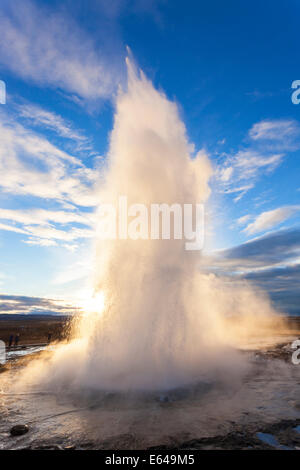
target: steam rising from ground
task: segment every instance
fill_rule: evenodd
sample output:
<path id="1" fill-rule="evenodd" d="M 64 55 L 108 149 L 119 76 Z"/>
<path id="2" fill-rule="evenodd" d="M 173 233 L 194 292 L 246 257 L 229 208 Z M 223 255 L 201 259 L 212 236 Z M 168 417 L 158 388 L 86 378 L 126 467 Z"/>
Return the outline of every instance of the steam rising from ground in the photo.
<path id="1" fill-rule="evenodd" d="M 47 378 L 50 382 L 78 387 L 86 386 L 101 389 L 166 389 L 213 377 L 231 377 L 245 369 L 245 361 L 235 349 L 256 332 L 264 333 L 280 323 L 265 295 L 244 284 L 229 283 L 213 275 L 201 274 L 201 252 L 189 252 L 184 249 L 185 240 L 97 240 L 95 250 L 94 289 L 104 294 L 105 304 L 101 314 L 92 312 L 82 317 L 75 327 L 75 339 L 70 344 L 60 347 L 43 367 L 38 364 L 36 369 L 39 380 Z M 128 89 L 118 93 L 114 126 L 111 136 L 108 168 L 99 193 L 99 202 L 117 203 L 119 196 L 126 195 L 130 204 L 142 203 L 149 207 L 151 203 L 205 203 L 210 196 L 209 181 L 213 169 L 205 152 L 201 151 L 192 159 L 194 148 L 187 140 L 185 127 L 180 118 L 176 104 L 169 101 L 164 94 L 155 90 L 151 82 L 128 61 Z"/>

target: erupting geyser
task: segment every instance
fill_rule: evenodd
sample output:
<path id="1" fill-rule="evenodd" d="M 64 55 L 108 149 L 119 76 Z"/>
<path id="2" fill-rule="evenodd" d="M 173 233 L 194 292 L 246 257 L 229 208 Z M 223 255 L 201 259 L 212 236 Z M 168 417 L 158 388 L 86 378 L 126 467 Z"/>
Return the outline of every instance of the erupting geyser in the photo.
<path id="1" fill-rule="evenodd" d="M 244 363 L 234 346 L 238 344 L 241 337 L 273 322 L 276 317 L 267 298 L 245 284 L 241 286 L 226 282 L 212 274 L 202 274 L 200 267 L 201 251 L 185 251 L 185 240 L 104 240 L 95 238 L 94 292 L 101 292 L 102 312 L 85 314 L 78 324 L 76 340 L 57 349 L 53 357 L 38 373 L 53 383 L 110 390 L 145 389 L 165 389 L 194 382 L 218 374 L 225 376 L 231 371 L 240 370 Z M 185 127 L 179 116 L 176 104 L 169 101 L 163 93 L 157 91 L 142 72 L 137 72 L 132 62 L 127 59 L 128 75 L 128 89 L 118 93 L 114 126 L 111 136 L 105 182 L 99 189 L 99 202 L 117 203 L 119 196 L 126 195 L 129 204 L 173 203 L 186 204 L 206 203 L 210 193 L 209 180 L 213 172 L 209 159 L 202 150 L 192 159 L 193 147 L 187 140 Z M 227 319 L 232 313 L 238 319 L 238 324 Z"/>

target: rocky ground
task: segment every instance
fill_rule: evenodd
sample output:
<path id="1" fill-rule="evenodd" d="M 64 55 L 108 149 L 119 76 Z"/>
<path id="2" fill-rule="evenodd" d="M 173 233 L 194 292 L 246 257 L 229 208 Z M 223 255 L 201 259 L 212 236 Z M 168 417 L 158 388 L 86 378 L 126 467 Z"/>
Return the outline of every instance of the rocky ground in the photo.
<path id="1" fill-rule="evenodd" d="M 51 350 L 8 362 L 0 377 L 0 449 L 40 449 L 69 450 L 91 449 L 206 450 L 219 449 L 223 450 L 286 449 L 300 450 L 300 366 L 291 363 L 291 336 L 271 346 L 244 352 L 252 363 L 251 371 L 238 383 L 229 388 L 217 383 L 203 383 L 191 390 L 181 389 L 145 397 L 126 397 L 116 394 L 91 393 L 84 396 L 59 394 L 42 390 L 17 394 L 10 393 L 12 383 L 32 357 L 51 357 Z M 297 321 L 292 337 L 300 338 Z"/>

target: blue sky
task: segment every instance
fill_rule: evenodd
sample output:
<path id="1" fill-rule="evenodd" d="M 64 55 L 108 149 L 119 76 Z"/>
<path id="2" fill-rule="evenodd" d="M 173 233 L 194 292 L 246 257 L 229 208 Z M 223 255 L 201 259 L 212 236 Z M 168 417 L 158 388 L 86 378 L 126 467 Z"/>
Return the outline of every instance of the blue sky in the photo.
<path id="1" fill-rule="evenodd" d="M 7 103 L 0 106 L 0 267 L 1 311 L 39 311 L 40 298 L 50 299 L 51 307 L 43 301 L 40 309 L 51 310 L 83 293 L 90 266 L 93 214 L 97 199 L 94 185 L 101 179 L 101 169 L 105 162 L 113 120 L 114 102 L 118 87 L 126 82 L 125 58 L 127 44 L 131 49 L 136 61 L 155 85 L 177 103 L 190 140 L 198 150 L 204 148 L 210 156 L 215 172 L 211 184 L 213 190 L 211 202 L 215 215 L 213 243 L 210 249 L 219 253 L 218 269 L 227 274 L 246 277 L 266 288 L 280 307 L 291 313 L 299 313 L 300 195 L 299 166 L 300 150 L 300 106 L 292 103 L 292 82 L 300 78 L 298 47 L 300 6 L 298 0 L 280 1 L 165 1 L 135 0 L 38 2 L 22 0 L 13 2 L 2 0 L 0 8 L 0 77 L 7 85 Z"/>

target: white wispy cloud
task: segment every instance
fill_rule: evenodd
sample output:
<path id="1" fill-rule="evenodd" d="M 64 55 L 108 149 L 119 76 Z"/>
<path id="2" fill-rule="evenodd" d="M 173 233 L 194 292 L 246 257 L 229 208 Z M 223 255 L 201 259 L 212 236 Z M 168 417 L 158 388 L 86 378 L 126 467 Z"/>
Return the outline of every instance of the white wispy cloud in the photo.
<path id="1" fill-rule="evenodd" d="M 90 226 L 92 223 L 94 217 L 92 213 L 74 212 L 57 210 L 59 211 L 54 211 L 42 209 L 37 209 L 37 208 L 21 210 L 5 209 L 0 208 L 0 220 L 4 219 L 20 223 L 26 225 L 49 225 L 50 221 L 64 225 L 76 222 L 77 223 Z"/>
<path id="2" fill-rule="evenodd" d="M 237 223 L 238 225 L 242 225 L 246 223 L 251 217 L 250 213 L 245 215 L 238 218 Z"/>
<path id="3" fill-rule="evenodd" d="M 57 242 L 54 240 L 44 239 L 40 239 L 32 237 L 28 237 L 30 238 L 23 240 L 23 243 L 25 243 L 29 245 L 37 245 L 46 247 L 53 246 L 57 246 Z"/>
<path id="4" fill-rule="evenodd" d="M 295 214 L 300 211 L 300 205 L 291 205 L 289 206 L 285 206 L 272 210 L 266 211 L 257 216 L 254 221 L 247 225 L 244 231 L 249 234 L 259 233 L 272 228 L 287 220 Z M 243 219 L 242 223 L 249 219 L 249 216 L 245 216 L 239 220 Z"/>
<path id="5" fill-rule="evenodd" d="M 299 135 L 300 130 L 298 122 L 293 120 L 276 119 L 278 120 L 264 120 L 257 123 L 253 125 L 249 132 L 250 138 L 257 141 L 260 140 L 264 140 L 285 141 L 285 145 L 287 143 L 287 139 L 293 138 Z"/>
<path id="6" fill-rule="evenodd" d="M 48 7 L 29 1 L 20 1 L 16 0 L 12 2 L 5 1 L 1 6 L 0 21 L 1 40 L 0 45 L 0 62 L 8 69 L 18 76 L 42 86 L 47 86 L 60 89 L 80 99 L 85 99 L 89 100 L 110 97 L 114 91 L 117 84 L 117 79 L 120 75 L 117 71 L 115 57 L 112 63 L 70 16 L 57 11 L 53 11 Z"/>
<path id="7" fill-rule="evenodd" d="M 78 246 L 74 243 L 70 243 L 77 239 L 90 238 L 93 236 L 92 225 L 93 227 L 94 215 L 91 213 L 86 213 L 75 211 L 54 211 L 42 209 L 15 210 L 9 209 L 0 209 L 0 230 L 11 231 L 27 235 L 23 242 L 30 245 L 38 245 L 46 247 L 53 246 L 57 246 L 57 241 L 67 242 L 60 245 L 73 252 Z M 74 223 L 82 225 L 86 228 L 80 228 L 69 225 Z M 3 223 L 2 220 L 8 220 L 10 224 Z"/>
<path id="8" fill-rule="evenodd" d="M 18 106 L 18 111 L 19 117 L 24 118 L 32 124 L 36 126 L 49 129 L 55 132 L 60 136 L 64 138 L 70 139 L 80 144 L 88 144 L 88 138 L 75 129 L 73 127 L 71 123 L 64 119 L 56 113 L 52 112 L 35 104 L 27 103 Z"/>
<path id="9" fill-rule="evenodd" d="M 215 177 L 219 191 L 226 193 L 238 193 L 233 200 L 237 203 L 247 192 L 254 187 L 257 181 L 262 175 L 270 173 L 280 166 L 289 151 L 294 151 L 300 147 L 300 126 L 298 122 L 293 120 L 265 120 L 254 124 L 248 133 L 248 145 L 233 154 L 223 154 L 221 161 L 216 168 Z"/>
<path id="10" fill-rule="evenodd" d="M 241 150 L 232 156 L 228 155 L 224 162 L 217 170 L 216 175 L 217 179 L 223 187 L 223 191 L 227 193 L 232 193 L 239 192 L 244 193 L 253 187 L 258 177 L 264 173 L 269 173 L 275 170 L 281 163 L 285 155 L 284 153 L 279 153 L 265 154 L 261 151 L 250 148 L 249 149 Z"/>
<path id="11" fill-rule="evenodd" d="M 274 170 L 281 162 L 284 156 L 283 154 L 278 154 L 264 155 L 255 151 L 251 150 L 245 150 L 237 153 L 235 157 L 235 168 L 238 172 L 238 176 L 240 180 L 243 179 L 254 178 L 259 174 L 260 169 L 264 169 L 265 171 L 270 172 Z"/>
<path id="12" fill-rule="evenodd" d="M 75 240 L 90 238 L 93 233 L 93 209 L 98 203 L 95 184 L 99 177 L 99 170 L 86 167 L 81 159 L 66 152 L 50 142 L 47 138 L 11 119 L 3 110 L 0 114 L 0 190 L 13 198 L 17 196 L 34 198 L 33 207 L 24 210 L 0 207 L 0 230 L 14 232 L 25 236 L 22 241 L 30 245 L 53 246 L 59 245 L 71 250 L 77 249 Z M 54 210 L 43 208 L 49 206 L 49 200 Z"/>
<path id="13" fill-rule="evenodd" d="M 28 233 L 24 230 L 18 227 L 9 225 L 7 224 L 0 223 L 0 230 L 16 232 L 17 233 L 23 234 L 27 234 Z"/>
<path id="14" fill-rule="evenodd" d="M 91 238 L 94 234 L 93 230 L 73 227 L 69 230 L 62 230 L 57 228 L 53 226 L 41 226 L 37 225 L 31 226 L 27 226 L 23 228 L 18 227 L 14 225 L 11 225 L 0 223 L 0 230 L 9 231 L 22 234 L 29 236 L 28 241 L 26 240 L 24 241 L 30 244 L 40 244 L 46 246 L 45 240 L 57 240 L 66 242 L 84 238 Z M 50 243 L 47 244 L 50 246 Z"/>
<path id="15" fill-rule="evenodd" d="M 226 182 L 230 180 L 231 177 L 234 170 L 235 169 L 231 166 L 226 166 L 228 167 L 221 168 L 220 172 L 219 173 L 219 178 L 222 182 Z"/>
<path id="16" fill-rule="evenodd" d="M 30 195 L 45 199 L 56 200 L 87 207 L 96 205 L 96 196 L 92 185 L 98 179 L 98 172 L 85 166 L 80 159 L 75 157 L 60 149 L 44 137 L 14 121 L 10 121 L 2 112 L 0 118 L 0 171 L 1 175 L 0 184 L 1 191 L 17 195 Z"/>

